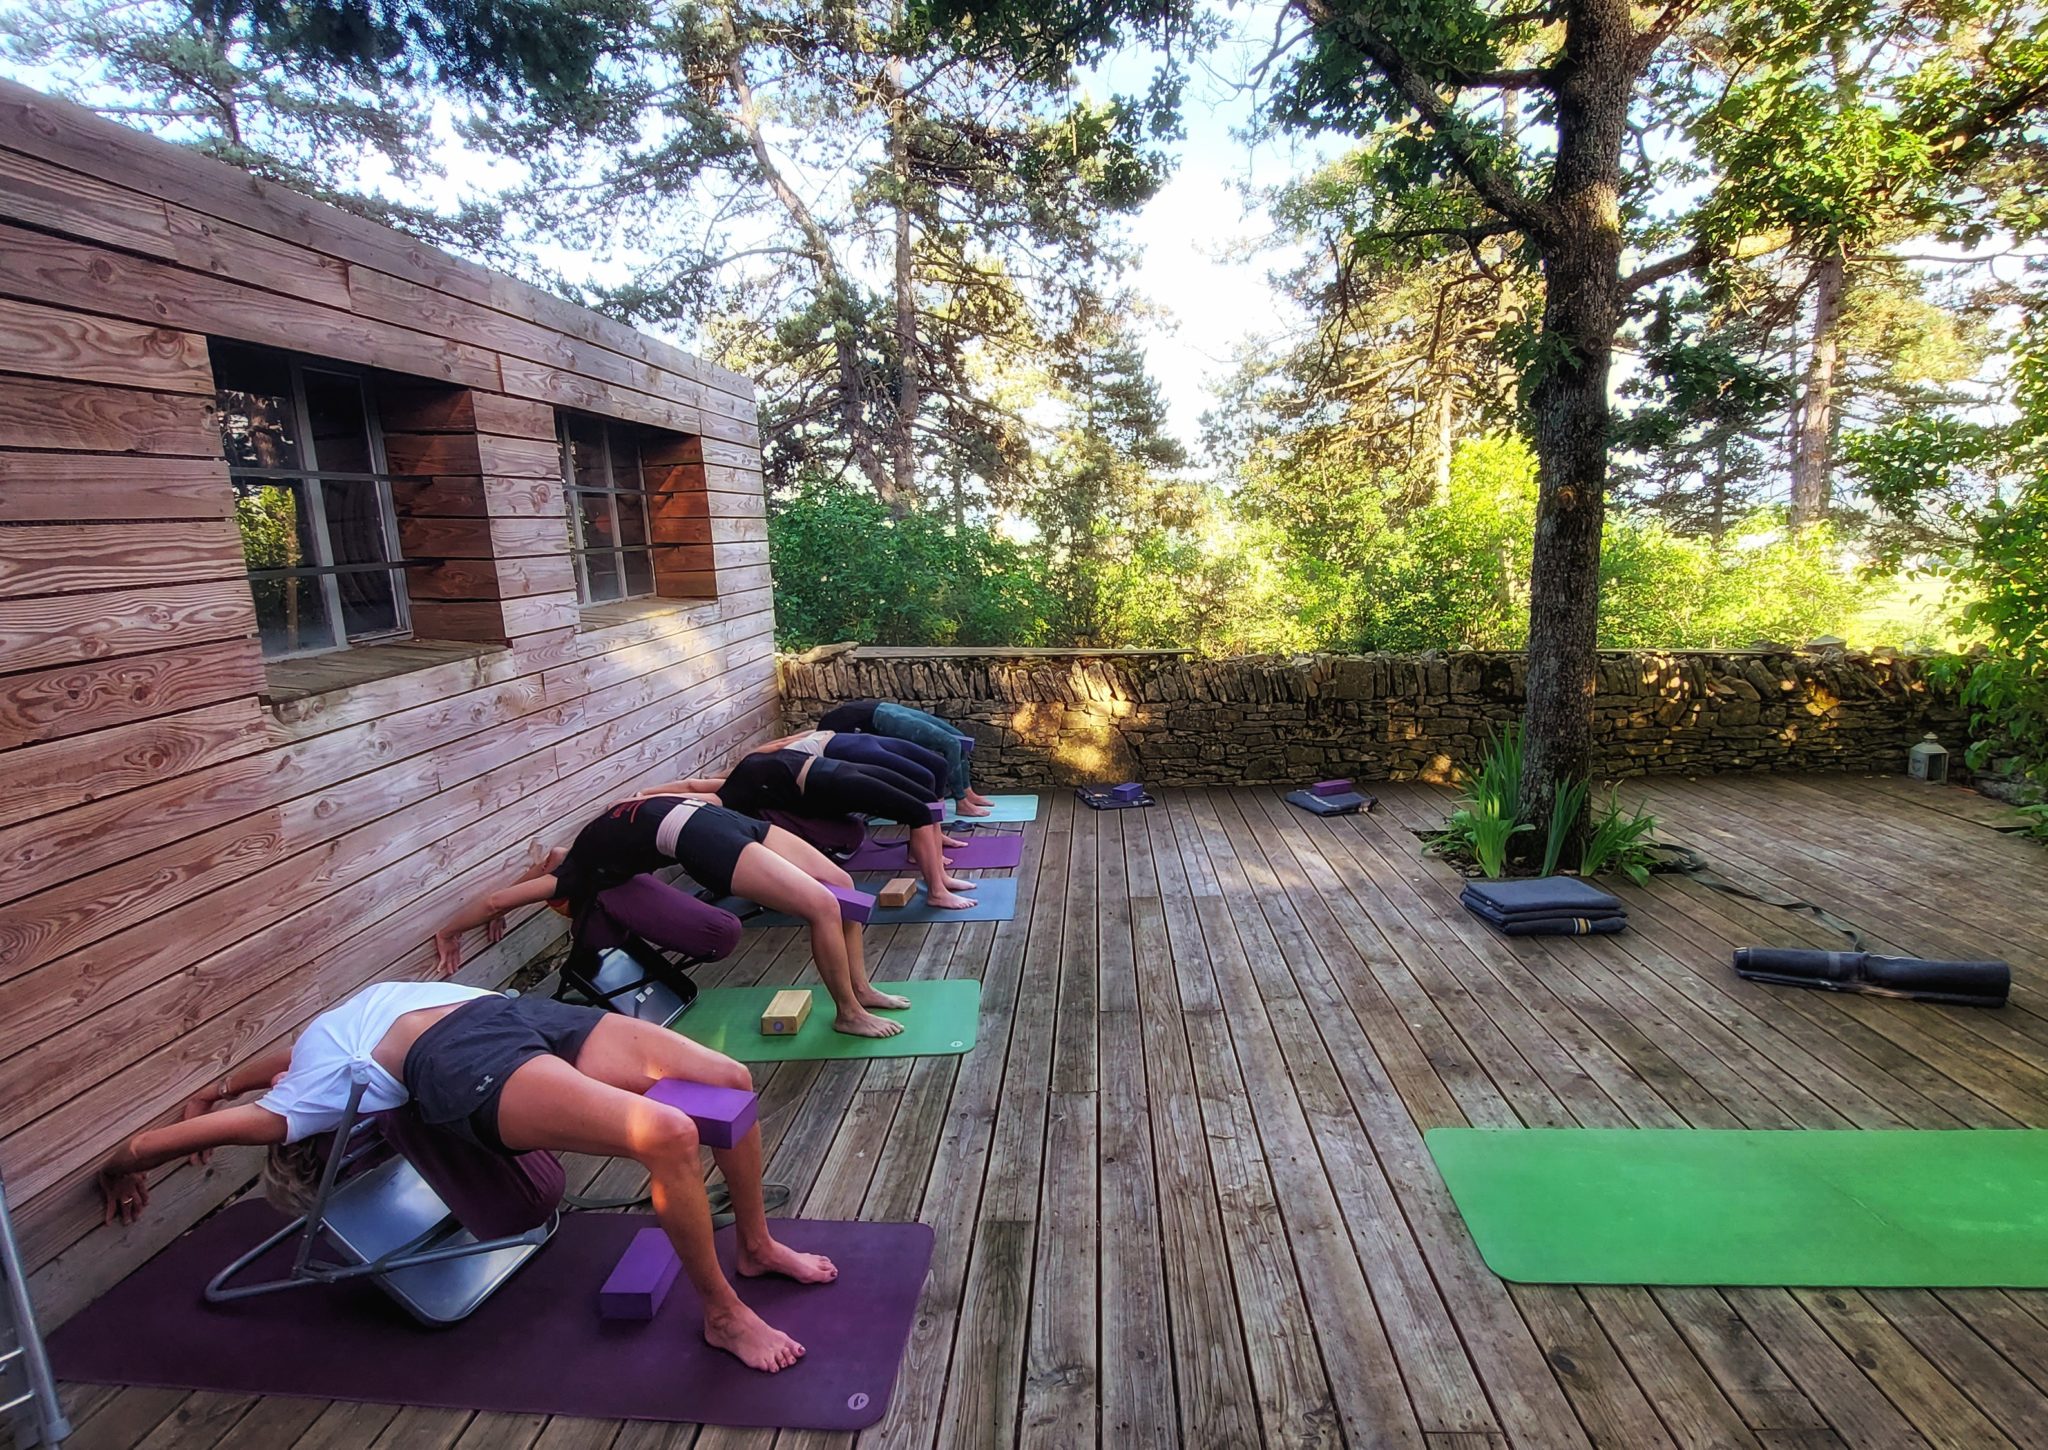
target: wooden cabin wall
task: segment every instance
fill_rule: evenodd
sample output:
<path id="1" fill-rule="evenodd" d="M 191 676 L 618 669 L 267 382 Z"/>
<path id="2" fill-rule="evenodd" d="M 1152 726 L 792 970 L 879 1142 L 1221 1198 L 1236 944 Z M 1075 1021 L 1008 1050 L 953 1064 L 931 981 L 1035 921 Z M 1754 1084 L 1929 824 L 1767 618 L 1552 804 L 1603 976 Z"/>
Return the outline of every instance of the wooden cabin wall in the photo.
<path id="1" fill-rule="evenodd" d="M 113 1145 L 367 980 L 433 973 L 432 926 L 634 784 L 713 766 L 774 725 L 776 708 L 766 530 L 752 384 L 633 331 L 375 225 L 9 84 L 0 83 L 0 1149 L 0 1163 L 47 1317 L 60 1319 L 249 1178 L 249 1154 L 165 1171 L 144 1224 L 101 1230 L 90 1178 Z M 402 534 L 416 636 L 475 646 L 385 678 L 272 704 L 215 416 L 208 337 L 248 341 L 407 375 L 378 385 Z M 659 600 L 586 616 L 574 593 L 554 432 L 558 405 L 670 432 L 648 469 L 667 491 L 655 504 Z M 558 918 L 529 913 L 495 950 L 471 935 L 465 978 L 491 982 L 560 935 Z"/>

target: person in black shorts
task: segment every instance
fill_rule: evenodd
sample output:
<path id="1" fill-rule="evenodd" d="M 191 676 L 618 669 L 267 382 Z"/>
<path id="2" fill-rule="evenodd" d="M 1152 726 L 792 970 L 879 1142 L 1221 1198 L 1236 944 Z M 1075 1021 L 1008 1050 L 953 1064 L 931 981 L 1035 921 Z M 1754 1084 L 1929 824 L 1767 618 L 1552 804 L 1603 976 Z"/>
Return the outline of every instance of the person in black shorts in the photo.
<path id="1" fill-rule="evenodd" d="M 715 795 L 665 789 L 612 805 L 582 828 L 571 847 L 551 849 L 518 881 L 475 899 L 435 934 L 444 973 L 459 965 L 462 933 L 483 926 L 493 941 L 502 934 L 504 913 L 523 905 L 546 902 L 565 912 L 580 930 L 601 898 L 609 903 L 621 886 L 678 864 L 695 880 L 723 895 L 734 894 L 803 920 L 810 929 L 813 958 L 836 1006 L 835 1030 L 857 1036 L 886 1037 L 902 1032 L 902 1024 L 874 1013 L 907 1009 L 908 999 L 874 990 L 866 974 L 860 924 L 842 920 L 839 901 L 826 886 L 851 887 L 851 877 L 812 846 L 791 833 L 722 807 Z"/>
<path id="2" fill-rule="evenodd" d="M 928 904 L 945 909 L 968 909 L 975 903 L 961 892 L 972 889 L 975 883 L 950 877 L 944 868 L 942 830 L 934 819 L 936 803 L 920 796 L 915 781 L 880 767 L 821 757 L 796 748 L 760 750 L 745 757 L 724 777 L 693 778 L 654 788 L 660 791 L 709 792 L 730 808 L 753 816 L 772 808 L 799 816 L 827 818 L 850 813 L 884 818 L 911 827 L 908 851 L 923 877 Z"/>
<path id="3" fill-rule="evenodd" d="M 289 1047 L 271 1050 L 239 1066 L 189 1100 L 180 1120 L 133 1135 L 109 1158 L 98 1176 L 105 1220 L 133 1223 L 148 1205 L 150 1168 L 216 1147 L 240 1144 L 269 1148 L 265 1192 L 296 1213 L 313 1197 L 327 1158 L 326 1139 L 343 1121 L 351 1094 L 362 1084 L 361 1113 L 411 1106 L 426 1123 L 512 1156 L 538 1150 L 630 1157 L 650 1175 L 654 1211 L 703 1302 L 703 1337 L 756 1370 L 773 1373 L 795 1364 L 806 1349 L 742 1303 L 718 1261 L 695 1126 L 685 1114 L 642 1095 L 659 1080 L 677 1078 L 745 1091 L 753 1087 L 747 1067 L 678 1034 L 628 1016 L 531 997 L 512 998 L 450 983 L 387 982 L 371 985 L 312 1019 Z M 765 1216 L 758 1125 L 731 1148 L 712 1150 L 731 1195 L 741 1276 L 781 1275 L 806 1284 L 830 1283 L 839 1271 L 825 1256 L 797 1252 L 774 1239 Z M 260 1090 L 262 1100 L 232 1102 Z"/>

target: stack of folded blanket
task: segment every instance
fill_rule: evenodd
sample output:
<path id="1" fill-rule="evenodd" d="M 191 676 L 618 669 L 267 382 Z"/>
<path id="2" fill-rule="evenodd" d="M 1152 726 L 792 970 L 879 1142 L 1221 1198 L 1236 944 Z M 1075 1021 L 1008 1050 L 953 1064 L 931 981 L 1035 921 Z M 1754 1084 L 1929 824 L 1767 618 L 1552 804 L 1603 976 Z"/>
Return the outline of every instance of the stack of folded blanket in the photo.
<path id="1" fill-rule="evenodd" d="M 1466 908 L 1507 935 L 1581 935 L 1618 932 L 1626 928 L 1626 912 L 1619 899 L 1576 877 L 1544 877 L 1527 879 L 1474 881 L 1467 885 L 1460 899 Z"/>

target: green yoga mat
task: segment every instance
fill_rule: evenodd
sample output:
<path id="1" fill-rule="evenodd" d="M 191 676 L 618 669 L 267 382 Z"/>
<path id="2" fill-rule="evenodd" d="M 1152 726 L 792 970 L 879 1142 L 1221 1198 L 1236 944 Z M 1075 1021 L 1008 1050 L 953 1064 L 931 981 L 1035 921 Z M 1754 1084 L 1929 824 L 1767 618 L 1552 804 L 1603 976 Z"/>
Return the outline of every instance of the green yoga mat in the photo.
<path id="1" fill-rule="evenodd" d="M 869 1039 L 838 1033 L 833 1028 L 834 1006 L 823 986 L 812 987 L 813 1007 L 800 1032 L 789 1036 L 768 1036 L 759 1031 L 760 1016 L 776 992 L 785 988 L 762 986 L 704 989 L 674 1027 L 686 1036 L 743 1063 L 883 1058 L 963 1054 L 974 1046 L 982 988 L 979 980 L 927 979 L 908 982 L 876 983 L 878 989 L 907 996 L 913 1005 L 904 1011 L 878 1014 L 903 1022 L 905 1031 L 891 1038 Z"/>
<path id="2" fill-rule="evenodd" d="M 1425 1140 L 1487 1264 L 1504 1279 L 1523 1283 L 1859 1287 L 2048 1287 L 2048 1130 L 1794 1131 L 1438 1128 Z"/>

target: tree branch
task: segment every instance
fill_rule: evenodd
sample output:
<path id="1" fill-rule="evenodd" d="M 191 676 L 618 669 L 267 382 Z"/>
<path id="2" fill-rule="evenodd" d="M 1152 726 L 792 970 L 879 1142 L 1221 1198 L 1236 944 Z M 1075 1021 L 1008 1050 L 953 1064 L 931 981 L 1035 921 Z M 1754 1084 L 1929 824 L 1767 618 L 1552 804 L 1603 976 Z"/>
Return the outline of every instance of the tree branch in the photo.
<path id="1" fill-rule="evenodd" d="M 1489 207 L 1521 228 L 1539 234 L 1548 232 L 1553 224 L 1549 207 L 1526 193 L 1479 152 L 1466 133 L 1466 125 L 1450 103 L 1385 34 L 1355 22 L 1335 9 L 1331 0 L 1298 0 L 1312 23 L 1331 29 L 1361 51 L 1444 147 L 1453 164 Z"/>
<path id="2" fill-rule="evenodd" d="M 1705 245 L 1697 244 L 1679 253 L 1642 267 L 1622 278 L 1621 287 L 1625 296 L 1688 271 L 1706 261 L 1711 253 Z"/>

